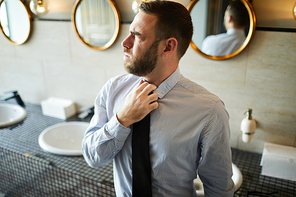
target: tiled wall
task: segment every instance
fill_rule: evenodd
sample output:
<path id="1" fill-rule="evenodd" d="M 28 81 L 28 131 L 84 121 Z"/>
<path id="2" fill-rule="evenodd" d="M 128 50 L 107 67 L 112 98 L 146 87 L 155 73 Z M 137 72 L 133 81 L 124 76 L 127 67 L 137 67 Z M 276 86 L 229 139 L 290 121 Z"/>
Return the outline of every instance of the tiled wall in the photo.
<path id="1" fill-rule="evenodd" d="M 180 62 L 181 72 L 190 79 L 202 85 L 222 98 L 230 115 L 231 136 L 231 145 L 236 148 L 258 152 L 262 152 L 265 141 L 290 146 L 296 146 L 296 39 L 296 33 L 256 31 L 253 39 L 247 49 L 238 56 L 229 60 L 217 61 L 205 59 L 198 54 L 190 47 L 187 53 Z M 125 72 L 123 68 L 123 51 L 120 43 L 127 36 L 129 24 L 122 24 L 119 37 L 115 45 L 105 51 L 95 51 L 84 45 L 76 36 L 71 22 L 51 21 L 34 21 L 31 38 L 24 45 L 16 46 L 7 41 L 4 36 L 0 34 L 0 94 L 6 91 L 17 89 L 25 102 L 40 104 L 40 101 L 52 96 L 71 99 L 77 103 L 78 107 L 92 105 L 96 95 L 104 84 L 109 78 Z M 257 128 L 253 142 L 246 144 L 241 141 L 240 123 L 247 108 L 253 108 L 253 118 L 257 120 Z"/>

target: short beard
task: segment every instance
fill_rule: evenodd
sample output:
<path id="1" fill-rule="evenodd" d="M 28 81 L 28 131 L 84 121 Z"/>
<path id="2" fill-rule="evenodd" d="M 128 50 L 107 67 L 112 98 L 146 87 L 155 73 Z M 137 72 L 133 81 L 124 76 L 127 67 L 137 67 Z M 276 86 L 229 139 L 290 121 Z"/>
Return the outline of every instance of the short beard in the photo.
<path id="1" fill-rule="evenodd" d="M 126 62 L 125 61 L 124 66 L 127 72 L 138 76 L 144 76 L 152 72 L 156 66 L 157 61 L 158 57 L 158 46 L 160 42 L 161 41 L 156 40 L 149 49 L 145 52 L 143 56 L 139 58 L 137 58 L 132 62 L 130 63 Z"/>

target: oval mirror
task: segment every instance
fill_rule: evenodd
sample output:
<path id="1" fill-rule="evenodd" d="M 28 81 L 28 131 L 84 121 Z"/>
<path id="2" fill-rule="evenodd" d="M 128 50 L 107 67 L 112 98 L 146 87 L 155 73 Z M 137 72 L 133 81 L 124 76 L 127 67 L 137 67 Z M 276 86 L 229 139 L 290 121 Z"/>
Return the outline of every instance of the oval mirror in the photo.
<path id="1" fill-rule="evenodd" d="M 194 32 L 191 43 L 192 48 L 204 57 L 215 60 L 223 60 L 231 58 L 237 55 L 243 51 L 249 43 L 255 32 L 256 22 L 254 10 L 248 0 L 194 0 L 189 3 L 188 9 L 192 18 L 194 28 Z"/>
<path id="2" fill-rule="evenodd" d="M 28 39 L 31 33 L 31 17 L 27 8 L 22 1 L 18 0 L 2 0 L 0 3 L 0 27 L 2 32 L 6 38 L 14 44 L 19 45 L 25 43 Z"/>
<path id="3" fill-rule="evenodd" d="M 72 13 L 72 22 L 74 26 L 76 33 L 82 42 L 92 49 L 99 50 L 104 50 L 110 47 L 115 42 L 117 38 L 119 33 L 120 23 L 120 15 L 115 3 L 111 0 L 77 0 L 74 5 Z"/>

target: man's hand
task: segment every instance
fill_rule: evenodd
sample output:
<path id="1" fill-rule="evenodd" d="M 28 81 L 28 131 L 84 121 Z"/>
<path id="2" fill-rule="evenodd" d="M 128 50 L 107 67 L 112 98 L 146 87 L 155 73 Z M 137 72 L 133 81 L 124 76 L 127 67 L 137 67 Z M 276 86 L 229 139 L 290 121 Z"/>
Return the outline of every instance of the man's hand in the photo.
<path id="1" fill-rule="evenodd" d="M 139 121 L 143 119 L 145 116 L 158 107 L 158 102 L 156 102 L 158 98 L 158 94 L 156 93 L 149 94 L 157 88 L 155 85 L 147 83 L 142 80 L 141 81 L 137 87 L 131 92 L 130 92 L 125 101 L 125 102 L 122 107 L 117 113 L 116 115 L 118 120 L 123 126 L 128 127 L 134 123 Z"/>

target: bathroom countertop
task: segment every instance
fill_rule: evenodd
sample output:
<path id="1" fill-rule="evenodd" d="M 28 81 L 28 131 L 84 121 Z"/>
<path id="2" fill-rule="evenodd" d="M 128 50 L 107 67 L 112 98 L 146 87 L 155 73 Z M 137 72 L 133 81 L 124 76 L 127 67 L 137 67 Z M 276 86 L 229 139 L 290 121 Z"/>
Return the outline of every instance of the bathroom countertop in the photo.
<path id="1" fill-rule="evenodd" d="M 261 168 L 260 164 L 261 160 L 261 154 L 244 151 L 232 148 L 232 159 L 234 164 L 239 168 L 241 172 L 243 177 L 243 181 L 240 189 L 236 192 L 234 196 L 237 197 L 241 196 L 248 197 L 259 197 L 257 196 L 264 197 L 296 197 L 296 181 L 287 180 L 261 175 Z"/>
<path id="2" fill-rule="evenodd" d="M 82 156 L 62 156 L 49 153 L 42 150 L 38 144 L 38 138 L 40 133 L 46 128 L 55 124 L 67 121 L 82 121 L 89 122 L 91 117 L 81 120 L 76 115 L 66 120 L 51 117 L 42 115 L 41 107 L 37 105 L 26 103 L 27 116 L 24 121 L 16 125 L 0 129 L 0 196 L 67 196 L 115 196 L 113 185 L 112 162 L 102 167 L 96 169 L 88 166 Z M 261 168 L 260 164 L 261 158 L 261 154 L 253 153 L 232 148 L 233 162 L 241 171 L 243 176 L 243 182 L 240 188 L 233 196 L 268 196 L 272 197 L 283 196 L 296 196 L 296 182 L 261 175 Z M 32 157 L 26 157 L 25 153 L 29 153 Z M 12 100 L 7 103 L 14 103 Z"/>

